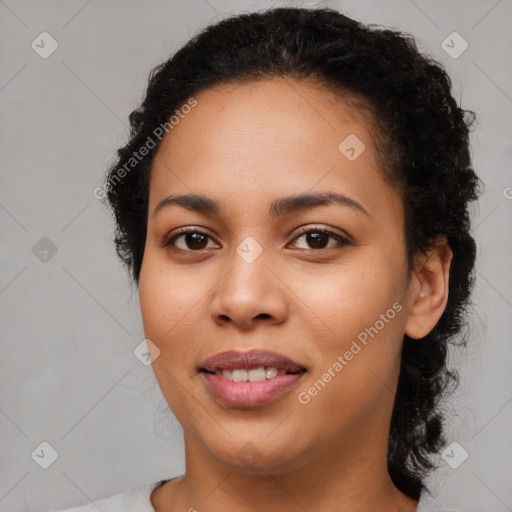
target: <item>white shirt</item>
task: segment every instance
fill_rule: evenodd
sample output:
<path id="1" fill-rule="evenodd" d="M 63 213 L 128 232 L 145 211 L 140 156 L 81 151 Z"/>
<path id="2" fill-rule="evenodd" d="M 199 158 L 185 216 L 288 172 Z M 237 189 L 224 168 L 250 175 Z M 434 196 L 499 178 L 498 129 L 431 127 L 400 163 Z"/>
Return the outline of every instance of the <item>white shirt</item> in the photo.
<path id="1" fill-rule="evenodd" d="M 67 509 L 63 509 L 55 512 L 98 512 L 99 509 L 102 512 L 155 512 L 150 500 L 150 497 L 155 488 L 166 481 L 160 481 L 153 483 L 137 486 L 123 492 L 110 497 L 97 500 L 86 505 Z M 425 487 L 421 494 L 416 512 L 457 512 L 452 509 L 447 508 L 431 496 L 429 492 Z M 199 504 L 196 510 L 201 510 Z M 190 510 L 194 510 L 193 503 Z"/>

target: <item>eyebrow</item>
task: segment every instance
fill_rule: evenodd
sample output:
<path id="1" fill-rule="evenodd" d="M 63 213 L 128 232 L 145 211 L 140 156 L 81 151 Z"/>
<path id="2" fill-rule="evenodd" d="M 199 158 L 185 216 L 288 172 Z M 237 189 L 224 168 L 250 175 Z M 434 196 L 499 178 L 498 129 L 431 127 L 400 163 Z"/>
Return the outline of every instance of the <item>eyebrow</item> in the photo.
<path id="1" fill-rule="evenodd" d="M 338 204 L 356 209 L 369 217 L 371 216 L 364 207 L 356 200 L 342 194 L 331 192 L 324 193 L 305 193 L 277 199 L 272 202 L 269 208 L 269 215 L 275 218 L 283 217 L 295 212 L 320 206 L 324 206 L 332 204 Z M 191 211 L 199 213 L 210 214 L 219 216 L 222 212 L 221 205 L 215 200 L 204 195 L 192 194 L 186 194 L 182 195 L 170 195 L 161 200 L 155 208 L 153 214 L 153 218 L 163 209 L 172 205 L 178 205 Z"/>

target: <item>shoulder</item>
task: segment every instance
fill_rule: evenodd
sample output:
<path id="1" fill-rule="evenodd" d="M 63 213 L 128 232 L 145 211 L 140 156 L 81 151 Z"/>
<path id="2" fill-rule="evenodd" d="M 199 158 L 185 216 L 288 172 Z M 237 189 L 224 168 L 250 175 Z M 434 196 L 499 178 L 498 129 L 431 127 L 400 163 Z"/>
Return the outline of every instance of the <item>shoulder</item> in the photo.
<path id="1" fill-rule="evenodd" d="M 426 487 L 423 487 L 417 507 L 415 512 L 458 512 L 453 509 L 447 507 L 433 497 Z"/>
<path id="2" fill-rule="evenodd" d="M 155 483 L 146 484 L 133 487 L 125 491 L 106 498 L 99 499 L 86 505 L 55 511 L 56 512 L 98 512 L 99 509 L 103 512 L 155 512 L 150 499 L 153 490 L 162 483 L 160 482 L 153 482 Z"/>

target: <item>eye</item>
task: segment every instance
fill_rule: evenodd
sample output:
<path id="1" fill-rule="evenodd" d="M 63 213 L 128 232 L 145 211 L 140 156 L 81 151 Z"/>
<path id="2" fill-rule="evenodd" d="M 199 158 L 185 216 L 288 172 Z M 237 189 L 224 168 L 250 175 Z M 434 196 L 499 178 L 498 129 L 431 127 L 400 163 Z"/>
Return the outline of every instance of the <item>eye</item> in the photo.
<path id="1" fill-rule="evenodd" d="M 313 249 L 317 250 L 330 249 L 337 246 L 340 247 L 348 245 L 352 245 L 352 242 L 345 237 L 326 229 L 319 229 L 315 228 L 304 231 L 295 238 L 294 241 L 304 238 L 305 243 L 309 245 Z M 328 245 L 329 239 L 334 240 L 335 244 Z M 308 249 L 308 247 L 297 247 L 300 249 Z"/>
<path id="2" fill-rule="evenodd" d="M 348 238 L 326 229 L 312 228 L 305 230 L 294 239 L 294 243 L 302 238 L 309 247 L 297 247 L 300 249 L 310 249 L 319 250 L 330 249 L 337 246 L 340 247 L 353 244 Z M 181 230 L 167 239 L 162 246 L 166 247 L 171 246 L 176 249 L 191 252 L 200 251 L 209 248 L 208 243 L 214 240 L 209 235 L 193 227 L 188 227 Z M 335 243 L 329 244 L 330 239 Z"/>
<path id="3" fill-rule="evenodd" d="M 173 235 L 166 240 L 163 245 L 165 247 L 171 246 L 174 248 L 185 251 L 198 251 L 206 249 L 209 240 L 213 240 L 210 236 L 205 233 L 200 231 L 195 227 L 181 229 L 179 233 Z"/>

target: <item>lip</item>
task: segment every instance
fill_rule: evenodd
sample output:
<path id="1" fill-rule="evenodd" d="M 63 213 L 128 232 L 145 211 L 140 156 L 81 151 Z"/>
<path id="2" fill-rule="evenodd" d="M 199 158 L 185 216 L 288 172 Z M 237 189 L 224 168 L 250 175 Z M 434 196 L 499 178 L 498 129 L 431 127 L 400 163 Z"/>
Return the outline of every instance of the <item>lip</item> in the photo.
<path id="1" fill-rule="evenodd" d="M 283 370 L 296 373 L 306 369 L 305 367 L 285 356 L 275 352 L 258 349 L 254 349 L 246 352 L 232 350 L 219 353 L 214 356 L 207 359 L 200 364 L 199 370 L 205 370 L 209 372 L 214 372 L 218 370 L 251 369 L 262 367 L 275 367 L 279 370 Z"/>
<path id="2" fill-rule="evenodd" d="M 201 374 L 206 383 L 207 388 L 214 398 L 223 404 L 229 407 L 240 408 L 252 408 L 266 405 L 276 400 L 293 389 L 304 376 L 306 371 L 300 373 L 279 375 L 271 379 L 255 382 L 236 382 L 227 380 L 214 374 L 203 372 Z"/>
<path id="3" fill-rule="evenodd" d="M 255 349 L 247 352 L 233 351 L 228 351 L 220 353 L 204 361 L 200 366 L 199 371 L 211 396 L 225 406 L 237 408 L 251 408 L 264 406 L 276 400 L 293 389 L 304 376 L 307 370 L 304 366 L 283 355 L 269 351 Z M 259 367 L 272 367 L 294 373 L 281 374 L 273 378 L 255 382 L 237 382 L 228 380 L 211 372 L 226 370 L 243 369 L 248 370 Z"/>

